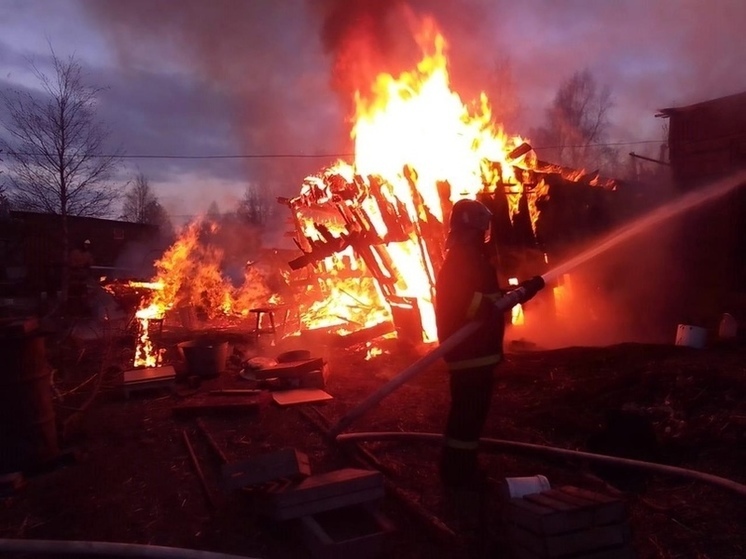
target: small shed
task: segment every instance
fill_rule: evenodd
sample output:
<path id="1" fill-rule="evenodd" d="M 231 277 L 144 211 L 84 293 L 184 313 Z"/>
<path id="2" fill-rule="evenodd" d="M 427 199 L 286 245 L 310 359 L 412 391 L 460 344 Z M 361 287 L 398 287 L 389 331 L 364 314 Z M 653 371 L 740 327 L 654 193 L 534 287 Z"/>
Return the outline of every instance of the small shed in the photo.
<path id="1" fill-rule="evenodd" d="M 684 256 L 684 267 L 691 276 L 688 295 L 692 301 L 699 300 L 702 311 L 699 316 L 708 316 L 710 325 L 714 322 L 718 313 L 726 311 L 738 313 L 740 319 L 746 320 L 746 185 L 741 185 L 723 197 L 703 204 L 701 208 L 684 216 L 681 221 L 680 251 Z M 679 191 L 686 192 L 707 188 L 710 183 L 746 169 L 746 91 L 689 105 L 662 109 L 657 116 L 669 119 L 669 157 L 675 185 Z"/>
<path id="2" fill-rule="evenodd" d="M 37 295 L 42 292 L 52 293 L 58 290 L 61 282 L 61 267 L 65 260 L 62 253 L 62 233 L 61 215 L 19 211 L 12 211 L 0 221 L 0 255 L 2 262 L 0 269 L 0 288 L 6 295 Z M 156 227 L 144 224 L 78 216 L 67 216 L 70 247 L 89 239 L 92 243 L 91 250 L 96 266 L 115 268 L 128 247 L 135 243 L 144 243 L 159 235 Z"/>
<path id="3" fill-rule="evenodd" d="M 657 116 L 669 119 L 669 156 L 674 178 L 678 185 L 684 189 L 693 188 L 705 181 L 728 173 L 746 167 L 746 92 L 744 92 L 684 106 L 662 109 Z"/>

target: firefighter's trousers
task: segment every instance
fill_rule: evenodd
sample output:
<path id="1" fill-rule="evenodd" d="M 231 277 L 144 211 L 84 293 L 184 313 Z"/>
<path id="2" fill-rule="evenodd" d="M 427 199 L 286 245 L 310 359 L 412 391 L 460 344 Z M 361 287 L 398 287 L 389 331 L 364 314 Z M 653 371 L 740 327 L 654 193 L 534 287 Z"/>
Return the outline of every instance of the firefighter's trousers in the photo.
<path id="1" fill-rule="evenodd" d="M 478 472 L 477 463 L 478 442 L 489 411 L 494 383 L 495 364 L 483 367 L 450 371 L 450 384 L 451 404 L 446 425 L 440 467 L 441 478 L 446 485 L 467 485 L 473 481 Z"/>

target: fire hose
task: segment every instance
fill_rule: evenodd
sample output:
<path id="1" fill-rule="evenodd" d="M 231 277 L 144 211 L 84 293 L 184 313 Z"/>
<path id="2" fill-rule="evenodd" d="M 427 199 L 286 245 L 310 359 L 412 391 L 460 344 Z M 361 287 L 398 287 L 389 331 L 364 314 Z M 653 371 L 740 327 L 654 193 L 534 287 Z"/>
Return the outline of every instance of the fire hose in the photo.
<path id="1" fill-rule="evenodd" d="M 85 556 L 130 557 L 149 559 L 253 559 L 249 557 L 206 551 L 154 545 L 91 541 L 43 540 L 17 539 L 0 539 L 0 553 L 30 553 L 34 556 L 43 555 L 52 555 L 57 556 L 64 555 L 76 557 Z"/>
<path id="2" fill-rule="evenodd" d="M 336 437 L 358 419 L 382 400 L 401 386 L 423 372 L 445 354 L 463 342 L 481 327 L 482 321 L 472 321 L 462 327 L 436 347 L 411 365 L 372 394 L 342 417 L 330 430 L 331 437 Z M 519 287 L 508 292 L 494 303 L 497 312 L 505 312 L 526 299 L 527 291 L 525 287 Z M 541 277 L 547 282 L 546 275 Z"/>

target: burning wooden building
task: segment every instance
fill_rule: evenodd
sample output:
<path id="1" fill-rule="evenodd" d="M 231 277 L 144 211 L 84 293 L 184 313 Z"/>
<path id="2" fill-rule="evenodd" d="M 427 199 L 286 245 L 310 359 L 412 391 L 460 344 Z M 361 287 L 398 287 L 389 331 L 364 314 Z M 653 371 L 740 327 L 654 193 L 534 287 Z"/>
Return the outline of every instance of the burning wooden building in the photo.
<path id="1" fill-rule="evenodd" d="M 415 343 L 436 340 L 434 309 L 435 279 L 442 261 L 450 208 L 460 197 L 479 199 L 491 208 L 494 218 L 492 239 L 503 285 L 542 273 L 565 257 L 569 248 L 609 227 L 614 222 L 608 211 L 611 198 L 619 194 L 619 183 L 590 173 L 541 162 L 526 139 L 506 134 L 494 121 L 485 95 L 474 105 L 466 105 L 450 87 L 444 39 L 434 31 L 422 34 L 422 60 L 415 69 L 397 76 L 379 74 L 367 94 L 356 95 L 352 134 L 355 144 L 354 162 L 339 161 L 304 180 L 297 196 L 278 200 L 289 208 L 294 226 L 293 236 L 300 252 L 281 273 L 286 290 L 281 293 L 258 278 L 243 283 L 256 286 L 247 298 L 226 283 L 214 254 L 196 253 L 196 229 L 189 231 L 160 261 L 160 271 L 154 281 L 164 285 L 139 312 L 140 318 L 163 316 L 165 310 L 184 304 L 206 306 L 214 313 L 244 316 L 259 299 L 292 307 L 297 323 L 286 331 L 321 330 L 345 334 L 379 326 Z M 554 295 L 560 296 L 561 284 L 532 302 L 532 312 L 554 312 Z M 518 309 L 513 321 L 530 320 Z"/>
<path id="2" fill-rule="evenodd" d="M 618 186 L 618 182 L 537 161 L 528 143 L 521 143 L 508 152 L 504 161 L 481 160 L 482 182 L 470 192 L 461 192 L 444 179 L 424 185 L 415 168 L 404 166 L 399 186 L 379 175 L 362 176 L 350 165 L 339 163 L 306 180 L 298 197 L 280 200 L 290 208 L 296 228 L 296 241 L 303 254 L 289 263 L 294 271 L 311 265 L 316 275 L 321 299 L 316 308 L 334 323 L 370 326 L 382 320 L 392 320 L 399 334 L 410 340 L 429 341 L 435 337 L 433 305 L 435 294 L 435 278 L 442 262 L 449 212 L 454 202 L 464 196 L 475 197 L 490 207 L 494 216 L 491 239 L 501 274 L 506 286 L 519 278 L 540 274 L 564 257 L 564 248 L 606 229 L 611 222 L 603 213 Z M 569 199 L 556 202 L 548 209 L 552 196 Z M 517 308 L 514 321 L 524 320 Z"/>
<path id="3" fill-rule="evenodd" d="M 434 309 L 435 279 L 442 261 L 450 209 L 459 198 L 479 199 L 493 211 L 492 241 L 504 285 L 541 273 L 564 257 L 568 248 L 608 228 L 613 219 L 609 214 L 609 197 L 615 194 L 620 184 L 597 175 L 541 162 L 528 142 L 517 136 L 510 136 L 493 124 L 489 105 L 484 95 L 477 107 L 468 107 L 450 87 L 443 38 L 436 34 L 431 45 L 422 45 L 424 57 L 417 69 L 399 76 L 379 75 L 368 98 L 358 94 L 352 136 L 355 142 L 355 160 L 351 163 L 341 161 L 304 180 L 299 196 L 278 200 L 290 209 L 295 227 L 295 241 L 302 254 L 289 263 L 293 271 L 311 267 L 318 302 L 304 313 L 309 327 L 320 324 L 359 328 L 390 320 L 402 337 L 417 341 L 435 340 Z"/>

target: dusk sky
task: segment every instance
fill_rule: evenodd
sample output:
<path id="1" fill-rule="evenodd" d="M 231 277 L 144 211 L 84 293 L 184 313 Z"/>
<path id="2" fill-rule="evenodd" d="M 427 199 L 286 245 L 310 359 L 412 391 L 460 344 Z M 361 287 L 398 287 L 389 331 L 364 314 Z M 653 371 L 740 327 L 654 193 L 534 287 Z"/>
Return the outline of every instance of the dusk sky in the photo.
<path id="1" fill-rule="evenodd" d="M 100 117 L 112 131 L 111 141 L 128 155 L 121 173 L 123 181 L 143 171 L 168 211 L 177 217 L 203 212 L 213 200 L 228 210 L 250 182 L 275 195 L 294 195 L 303 177 L 332 162 L 334 158 L 313 156 L 347 153 L 351 150 L 340 83 L 332 79 L 338 41 L 354 28 L 361 13 L 374 18 L 382 49 L 410 33 L 399 15 L 404 1 L 317 0 L 0 0 L 0 88 L 38 88 L 29 71 L 29 58 L 42 69 L 48 68 L 50 45 L 59 57 L 76 56 L 85 67 L 87 83 L 107 87 L 100 97 Z M 610 86 L 614 101 L 610 142 L 628 142 L 623 152 L 657 149 L 652 142 L 663 138 L 657 110 L 745 91 L 746 3 L 742 0 L 489 0 L 413 0 L 407 4 L 417 14 L 433 14 L 448 42 L 454 87 L 466 101 L 493 87 L 495 62 L 508 60 L 520 109 L 509 132 L 527 136 L 531 127 L 539 125 L 560 84 L 575 72 L 587 68 L 601 84 Z M 243 159 L 146 159 L 133 156 L 239 155 L 257 156 Z"/>

